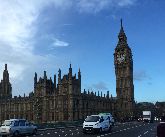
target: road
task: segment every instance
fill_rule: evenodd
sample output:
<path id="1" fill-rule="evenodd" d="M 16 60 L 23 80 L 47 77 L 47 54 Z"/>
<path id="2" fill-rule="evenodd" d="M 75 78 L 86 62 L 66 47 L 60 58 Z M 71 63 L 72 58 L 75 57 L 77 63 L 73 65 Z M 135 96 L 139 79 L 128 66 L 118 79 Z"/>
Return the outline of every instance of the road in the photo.
<path id="1" fill-rule="evenodd" d="M 156 131 L 157 123 L 151 123 L 133 122 L 130 122 L 126 123 L 119 123 L 114 126 L 111 132 L 104 132 L 101 134 L 83 134 L 82 131 L 82 127 L 74 127 L 66 128 L 52 129 L 39 131 L 37 135 L 33 135 L 33 136 L 40 137 L 156 137 Z M 28 137 L 27 135 L 26 137 Z"/>

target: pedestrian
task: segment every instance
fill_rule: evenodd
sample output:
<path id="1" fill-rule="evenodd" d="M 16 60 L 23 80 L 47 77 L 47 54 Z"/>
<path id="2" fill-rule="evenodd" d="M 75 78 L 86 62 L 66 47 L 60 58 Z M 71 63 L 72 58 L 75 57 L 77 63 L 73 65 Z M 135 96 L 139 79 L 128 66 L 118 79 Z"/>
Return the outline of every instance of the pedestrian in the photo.
<path id="1" fill-rule="evenodd" d="M 165 116 L 162 116 L 161 118 L 161 122 L 158 124 L 157 129 L 157 137 L 165 137 Z"/>

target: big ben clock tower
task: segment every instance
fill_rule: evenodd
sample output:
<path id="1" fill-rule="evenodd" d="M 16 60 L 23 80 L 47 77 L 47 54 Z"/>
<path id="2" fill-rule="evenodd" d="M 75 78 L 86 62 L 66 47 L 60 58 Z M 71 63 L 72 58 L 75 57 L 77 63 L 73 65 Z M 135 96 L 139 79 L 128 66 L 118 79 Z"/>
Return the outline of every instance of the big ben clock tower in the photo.
<path id="1" fill-rule="evenodd" d="M 127 43 L 127 38 L 124 31 L 122 24 L 122 19 L 121 22 L 121 26 L 120 31 L 118 37 L 118 43 L 115 49 L 114 58 L 115 71 L 116 79 L 116 84 L 117 102 L 117 113 L 118 117 L 123 118 L 129 117 L 133 115 L 134 107 L 134 94 L 133 75 L 133 64 L 132 53 L 130 48 Z"/>

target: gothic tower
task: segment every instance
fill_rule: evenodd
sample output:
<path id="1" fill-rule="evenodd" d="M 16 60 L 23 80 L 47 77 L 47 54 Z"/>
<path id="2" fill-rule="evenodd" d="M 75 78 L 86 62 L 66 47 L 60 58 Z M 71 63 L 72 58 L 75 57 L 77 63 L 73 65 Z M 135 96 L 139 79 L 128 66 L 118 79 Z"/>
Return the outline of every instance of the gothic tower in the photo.
<path id="1" fill-rule="evenodd" d="M 125 117 L 133 115 L 134 103 L 134 94 L 133 75 L 133 64 L 132 53 L 130 48 L 127 43 L 127 38 L 124 31 L 122 24 L 122 19 L 121 22 L 121 28 L 118 37 L 118 43 L 115 49 L 114 58 L 115 71 L 116 79 L 116 84 L 117 102 L 118 113 L 117 115 L 121 118 L 125 118 Z"/>
<path id="2" fill-rule="evenodd" d="M 12 98 L 12 89 L 11 84 L 9 80 L 9 74 L 7 68 L 7 64 L 5 64 L 5 69 L 3 73 L 3 80 L 1 80 L 0 87 L 0 97 L 3 98 Z"/>

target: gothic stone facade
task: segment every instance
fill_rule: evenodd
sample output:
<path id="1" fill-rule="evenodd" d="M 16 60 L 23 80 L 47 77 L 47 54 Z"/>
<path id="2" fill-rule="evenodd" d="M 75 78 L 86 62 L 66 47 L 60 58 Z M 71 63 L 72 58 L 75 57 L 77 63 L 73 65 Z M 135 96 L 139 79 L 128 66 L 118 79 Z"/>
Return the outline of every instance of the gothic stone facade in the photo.
<path id="1" fill-rule="evenodd" d="M 24 118 L 38 123 L 60 121 L 70 121 L 84 119 L 87 115 L 96 114 L 103 112 L 110 112 L 114 115 L 121 118 L 128 114 L 132 114 L 134 106 L 134 98 L 133 75 L 133 63 L 131 49 L 128 47 L 126 35 L 121 24 L 121 29 L 118 37 L 119 39 L 118 43 L 115 49 L 114 58 L 115 69 L 116 79 L 116 89 L 117 97 L 113 97 L 109 95 L 108 91 L 106 95 L 100 95 L 96 95 L 96 92 L 92 92 L 86 91 L 81 92 L 81 73 L 79 68 L 78 74 L 78 78 L 76 77 L 76 73 L 73 77 L 71 63 L 70 65 L 68 74 L 61 77 L 61 71 L 59 68 L 58 75 L 57 79 L 55 74 L 53 80 L 51 78 L 47 78 L 46 71 L 44 71 L 44 76 L 37 79 L 37 73 L 35 73 L 34 80 L 34 91 L 30 93 L 28 97 L 24 95 L 24 97 L 19 96 L 19 97 L 16 96 L 12 98 L 12 87 L 9 81 L 9 76 L 6 63 L 5 68 L 3 75 L 3 79 L 0 84 L 0 123 L 6 119 L 15 118 Z"/>
<path id="2" fill-rule="evenodd" d="M 34 121 L 40 123 L 46 122 L 61 121 L 68 121 L 84 119 L 87 115 L 96 114 L 103 112 L 114 112 L 115 107 L 114 107 L 116 100 L 109 96 L 109 92 L 107 92 L 107 95 L 101 96 L 96 95 L 96 93 L 87 91 L 81 92 L 81 74 L 80 69 L 78 73 L 78 78 L 76 78 L 76 74 L 72 77 L 72 69 L 70 64 L 69 73 L 61 78 L 61 71 L 59 68 L 58 75 L 58 84 L 56 84 L 56 75 L 54 75 L 54 81 L 50 78 L 48 79 L 45 70 L 43 78 L 40 77 L 38 81 L 37 77 L 37 73 L 35 73 L 34 80 L 34 92 L 30 93 L 28 97 L 17 97 L 11 98 L 11 85 L 8 78 L 5 84 L 9 86 L 5 90 L 1 90 L 0 109 L 0 122 L 4 121 L 5 119 L 16 118 L 25 118 L 31 121 Z M 4 72 L 7 75 L 4 75 L 3 80 L 10 76 L 7 72 L 7 65 L 6 65 Z"/>

